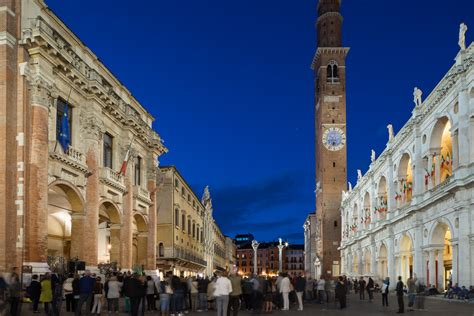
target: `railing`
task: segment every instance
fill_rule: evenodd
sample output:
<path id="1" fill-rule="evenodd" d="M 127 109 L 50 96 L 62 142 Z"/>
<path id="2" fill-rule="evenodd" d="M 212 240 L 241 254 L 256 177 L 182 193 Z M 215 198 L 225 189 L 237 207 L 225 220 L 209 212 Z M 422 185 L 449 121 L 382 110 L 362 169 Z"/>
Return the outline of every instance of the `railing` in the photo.
<path id="1" fill-rule="evenodd" d="M 85 164 L 85 157 L 83 154 L 83 153 L 71 146 L 70 145 L 66 151 L 66 154 L 69 158 L 78 163 Z"/>
<path id="2" fill-rule="evenodd" d="M 134 186 L 134 193 L 137 197 L 141 197 L 141 198 L 146 200 L 150 200 L 150 195 L 149 191 L 145 189 L 140 186 Z"/>
<path id="3" fill-rule="evenodd" d="M 120 173 L 115 171 L 110 168 L 106 167 L 102 167 L 100 171 L 100 177 L 110 184 L 117 185 L 121 187 L 122 188 L 124 187 L 124 183 L 123 178 Z"/>
<path id="4" fill-rule="evenodd" d="M 175 247 L 174 250 L 174 257 L 179 258 L 184 260 L 189 261 L 205 266 L 207 265 L 207 261 L 206 261 L 201 258 L 197 256 L 185 249 L 180 247 Z"/>

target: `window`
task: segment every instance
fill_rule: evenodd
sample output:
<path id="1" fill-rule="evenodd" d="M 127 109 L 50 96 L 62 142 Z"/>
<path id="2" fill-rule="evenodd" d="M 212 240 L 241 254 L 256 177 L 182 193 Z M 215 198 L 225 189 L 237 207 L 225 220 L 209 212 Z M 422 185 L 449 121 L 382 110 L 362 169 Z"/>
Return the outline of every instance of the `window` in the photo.
<path id="1" fill-rule="evenodd" d="M 184 198 L 185 194 L 185 190 L 183 186 L 181 190 L 181 194 Z"/>
<path id="2" fill-rule="evenodd" d="M 183 212 L 182 216 L 181 220 L 182 220 L 181 224 L 182 226 L 182 230 L 185 231 L 185 227 L 186 223 L 185 215 Z"/>
<path id="3" fill-rule="evenodd" d="M 113 168 L 113 154 L 112 156 L 113 150 L 113 136 L 107 133 L 105 133 L 103 139 L 103 163 L 104 167 L 111 168 Z"/>
<path id="4" fill-rule="evenodd" d="M 195 234 L 195 225 L 193 222 L 192 229 L 192 236 L 194 239 L 196 235 Z"/>
<path id="5" fill-rule="evenodd" d="M 338 66 L 336 62 L 333 60 L 328 64 L 327 69 L 327 82 L 331 83 L 335 83 L 339 82 L 338 70 Z"/>
<path id="6" fill-rule="evenodd" d="M 138 156 L 135 159 L 135 166 L 134 183 L 135 185 L 140 186 L 141 184 L 141 170 L 142 158 Z"/>
<path id="7" fill-rule="evenodd" d="M 175 209 L 175 226 L 179 227 L 179 210 L 177 209 Z"/>
<path id="8" fill-rule="evenodd" d="M 192 229 L 191 223 L 191 219 L 188 219 L 188 235 L 191 235 L 191 227 Z"/>
<path id="9" fill-rule="evenodd" d="M 334 221 L 334 227 L 337 227 L 338 225 L 337 221 Z"/>
<path id="10" fill-rule="evenodd" d="M 63 118 L 65 111 L 66 103 L 63 99 L 59 98 L 57 100 L 56 131 L 56 140 L 60 141 L 60 134 L 62 126 Z M 69 127 L 69 135 L 73 135 L 72 134 L 71 132 L 72 122 L 72 110 L 69 104 L 68 106 L 67 112 L 67 116 Z"/>
<path id="11" fill-rule="evenodd" d="M 159 246 L 159 257 L 164 257 L 164 247 L 163 243 L 160 243 Z"/>

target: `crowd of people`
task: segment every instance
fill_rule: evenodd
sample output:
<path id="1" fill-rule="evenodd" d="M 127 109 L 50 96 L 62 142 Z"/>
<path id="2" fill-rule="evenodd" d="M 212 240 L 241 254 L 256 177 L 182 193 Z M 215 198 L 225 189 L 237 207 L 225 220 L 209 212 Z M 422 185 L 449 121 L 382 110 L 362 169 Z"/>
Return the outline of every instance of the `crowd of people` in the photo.
<path id="1" fill-rule="evenodd" d="M 373 302 L 375 292 L 381 293 L 383 307 L 389 307 L 390 280 L 386 277 L 379 286 L 371 277 L 366 278 L 352 279 L 342 276 L 335 279 L 323 276 L 317 279 L 307 278 L 301 275 L 291 277 L 285 273 L 281 273 L 277 276 L 266 276 L 240 277 L 234 269 L 234 273 L 216 272 L 212 278 L 198 276 L 186 277 L 175 275 L 171 272 L 167 272 L 162 279 L 131 272 L 111 272 L 104 277 L 87 271 L 81 274 L 71 274 L 64 276 L 54 273 L 47 273 L 41 276 L 33 275 L 23 294 L 20 279 L 16 270 L 12 272 L 8 280 L 0 276 L 0 316 L 7 312 L 12 316 L 20 315 L 21 302 L 26 300 L 32 303 L 26 307 L 34 313 L 44 313 L 48 315 L 60 315 L 61 310 L 76 315 L 126 312 L 133 316 L 143 315 L 147 313 L 159 313 L 163 316 L 181 316 L 185 313 L 215 310 L 218 316 L 238 316 L 239 310 L 247 310 L 253 314 L 270 313 L 276 309 L 286 311 L 294 308 L 299 311 L 303 310 L 303 303 L 328 304 L 333 302 L 335 307 L 343 309 L 347 307 L 346 296 L 353 292 L 362 300 Z M 405 309 L 404 297 L 408 296 L 408 310 L 424 310 L 425 297 L 431 292 L 419 278 L 411 277 L 404 283 L 400 276 L 395 287 L 399 313 L 403 313 Z M 468 290 L 455 284 L 446 291 L 445 297 L 450 298 L 467 299 L 474 298 L 473 286 Z M 8 296 L 9 310 L 5 310 Z"/>

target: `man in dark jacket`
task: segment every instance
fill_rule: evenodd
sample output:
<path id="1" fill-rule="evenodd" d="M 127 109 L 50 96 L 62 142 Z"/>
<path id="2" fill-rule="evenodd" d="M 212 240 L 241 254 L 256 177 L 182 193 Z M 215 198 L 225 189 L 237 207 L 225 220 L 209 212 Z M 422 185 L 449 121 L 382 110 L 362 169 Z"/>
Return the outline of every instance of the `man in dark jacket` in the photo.
<path id="1" fill-rule="evenodd" d="M 78 304 L 76 307 L 75 311 L 75 315 L 77 316 L 81 315 L 81 312 L 83 304 L 86 303 L 87 314 L 89 314 L 89 309 L 92 301 L 93 295 L 93 288 L 96 281 L 94 277 L 92 279 L 90 271 L 86 271 L 84 275 L 79 281 L 79 286 L 80 296 Z"/>
<path id="2" fill-rule="evenodd" d="M 365 298 L 365 292 L 366 282 L 363 277 L 360 277 L 359 284 L 359 288 L 360 300 L 364 300 Z"/>
<path id="3" fill-rule="evenodd" d="M 398 302 L 399 309 L 397 313 L 404 313 L 404 301 L 403 296 L 404 294 L 403 289 L 404 285 L 402 281 L 402 277 L 400 276 L 399 275 L 398 280 L 396 287 L 396 291 Z"/>
<path id="4" fill-rule="evenodd" d="M 296 279 L 295 286 L 295 291 L 296 293 L 299 306 L 298 310 L 301 311 L 303 310 L 303 295 L 306 285 L 306 280 L 300 273 Z"/>
<path id="5" fill-rule="evenodd" d="M 32 276 L 32 280 L 30 284 L 27 289 L 27 292 L 31 299 L 33 303 L 33 312 L 35 313 L 39 313 L 38 308 L 39 300 L 41 292 L 41 285 L 38 279 L 38 274 L 37 276 L 36 274 Z"/>
<path id="6" fill-rule="evenodd" d="M 145 287 L 143 283 L 139 279 L 138 274 L 133 274 L 132 277 L 127 278 L 124 280 L 123 289 L 124 296 L 129 297 L 130 299 L 130 311 L 132 316 L 138 316 L 139 311 L 140 301 L 144 295 L 145 291 Z"/>
<path id="7" fill-rule="evenodd" d="M 199 278 L 198 281 L 198 298 L 199 304 L 198 311 L 207 311 L 207 289 L 209 282 L 208 278 L 206 277 L 204 278 Z"/>

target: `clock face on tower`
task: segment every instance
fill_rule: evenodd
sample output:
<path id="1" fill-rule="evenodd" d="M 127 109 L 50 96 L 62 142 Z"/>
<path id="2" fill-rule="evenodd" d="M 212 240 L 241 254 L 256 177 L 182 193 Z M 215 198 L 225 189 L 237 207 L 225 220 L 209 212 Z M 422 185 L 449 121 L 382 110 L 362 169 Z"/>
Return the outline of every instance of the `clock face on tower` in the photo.
<path id="1" fill-rule="evenodd" d="M 345 146 L 346 138 L 346 137 L 342 129 L 335 127 L 331 127 L 327 129 L 323 133 L 322 137 L 322 141 L 324 145 L 328 150 L 332 151 L 336 151 L 340 150 Z"/>

